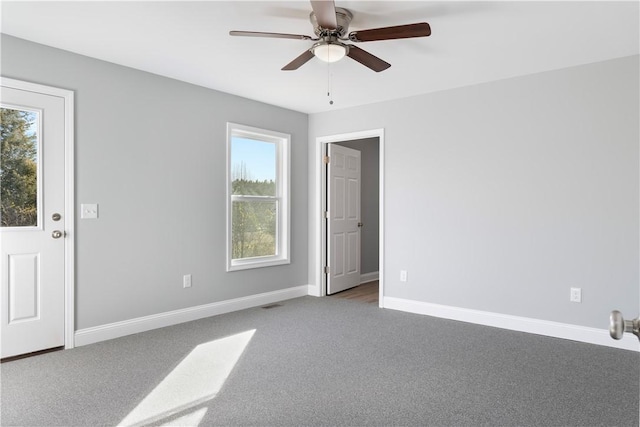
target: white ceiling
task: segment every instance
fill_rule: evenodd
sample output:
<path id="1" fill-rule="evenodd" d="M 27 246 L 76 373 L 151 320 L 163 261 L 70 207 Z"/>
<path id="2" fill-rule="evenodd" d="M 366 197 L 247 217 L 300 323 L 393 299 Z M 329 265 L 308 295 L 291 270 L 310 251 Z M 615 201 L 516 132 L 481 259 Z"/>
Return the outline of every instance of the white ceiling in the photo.
<path id="1" fill-rule="evenodd" d="M 156 1 L 97 2 L 91 1 L 56 2 L 6 1 L 1 2 L 1 31 L 10 35 L 302 112 L 312 113 L 371 103 L 631 55 L 639 54 L 639 2 L 582 1 L 552 2 L 501 1 L 497 2 L 421 1 L 336 1 L 336 6 L 349 9 L 354 15 L 349 31 L 426 21 L 432 26 L 432 36 L 425 38 L 358 43 L 360 47 L 392 64 L 388 70 L 376 73 L 348 58 L 329 66 L 314 58 L 296 71 L 280 71 L 282 67 L 309 47 L 313 42 L 285 39 L 230 37 L 229 30 L 262 31 L 314 35 L 308 17 L 311 7 L 308 1 L 214 1 L 178 2 Z M 326 94 L 330 77 L 334 104 L 330 105 Z"/>

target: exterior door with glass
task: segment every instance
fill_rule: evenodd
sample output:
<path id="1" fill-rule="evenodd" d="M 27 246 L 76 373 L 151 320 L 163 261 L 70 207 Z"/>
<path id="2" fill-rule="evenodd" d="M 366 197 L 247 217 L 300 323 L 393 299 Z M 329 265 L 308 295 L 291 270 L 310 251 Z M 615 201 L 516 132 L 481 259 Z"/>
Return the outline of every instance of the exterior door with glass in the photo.
<path id="1" fill-rule="evenodd" d="M 1 113 L 0 202 L 1 302 L 0 307 L 1 357 L 4 358 L 65 345 L 65 225 L 67 221 L 65 210 L 65 102 L 64 98 L 6 86 L 4 79 L 1 91 Z"/>

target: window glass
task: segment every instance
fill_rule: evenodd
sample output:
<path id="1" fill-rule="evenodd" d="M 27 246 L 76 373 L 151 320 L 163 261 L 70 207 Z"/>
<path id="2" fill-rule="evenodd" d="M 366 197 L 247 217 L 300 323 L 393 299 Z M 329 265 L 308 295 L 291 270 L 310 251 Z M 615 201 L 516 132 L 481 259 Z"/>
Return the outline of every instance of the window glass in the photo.
<path id="1" fill-rule="evenodd" d="M 254 257 L 275 256 L 277 253 L 276 248 L 277 232 L 277 201 L 234 201 L 232 209 L 233 222 L 232 229 L 232 255 L 233 259 L 238 259 Z"/>
<path id="2" fill-rule="evenodd" d="M 0 112 L 0 221 L 1 227 L 34 227 L 38 225 L 38 166 L 39 158 L 38 135 L 39 113 L 30 111 L 1 107 Z"/>
<path id="3" fill-rule="evenodd" d="M 231 147 L 232 194 L 237 195 L 245 195 L 276 196 L 276 143 L 262 141 L 234 136 L 232 136 Z"/>

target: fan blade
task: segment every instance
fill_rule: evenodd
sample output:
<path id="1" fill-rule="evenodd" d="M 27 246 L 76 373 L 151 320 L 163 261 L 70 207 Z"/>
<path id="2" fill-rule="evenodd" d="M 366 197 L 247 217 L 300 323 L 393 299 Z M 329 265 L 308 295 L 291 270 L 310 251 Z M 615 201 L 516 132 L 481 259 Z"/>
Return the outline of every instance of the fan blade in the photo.
<path id="1" fill-rule="evenodd" d="M 429 24 L 425 22 L 419 23 L 381 28 L 356 31 L 351 32 L 348 37 L 352 42 L 362 42 L 396 39 L 419 37 L 425 37 L 431 35 L 431 30 Z"/>
<path id="2" fill-rule="evenodd" d="M 307 40 L 312 40 L 312 37 L 305 35 L 288 34 L 280 33 L 263 32 L 243 31 L 230 31 L 228 35 L 235 36 L 257 37 L 280 38 L 290 39 Z"/>
<path id="3" fill-rule="evenodd" d="M 287 71 L 291 70 L 295 70 L 306 63 L 307 62 L 314 57 L 314 55 L 310 50 L 306 50 L 306 51 L 284 67 L 281 69 Z"/>
<path id="4" fill-rule="evenodd" d="M 385 70 L 391 66 L 390 64 L 358 47 L 350 45 L 347 55 L 351 58 L 371 69 L 374 71 L 379 72 Z"/>
<path id="5" fill-rule="evenodd" d="M 335 30 L 337 27 L 337 21 L 336 14 L 335 5 L 333 0 L 311 0 L 310 2 L 318 23 L 322 28 L 329 30 Z"/>

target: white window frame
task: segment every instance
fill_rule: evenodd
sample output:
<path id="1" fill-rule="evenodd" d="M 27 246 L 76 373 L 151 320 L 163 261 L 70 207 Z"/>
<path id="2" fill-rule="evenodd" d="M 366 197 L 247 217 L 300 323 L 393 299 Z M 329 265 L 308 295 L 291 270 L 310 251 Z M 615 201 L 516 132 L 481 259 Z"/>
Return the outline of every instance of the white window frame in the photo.
<path id="1" fill-rule="evenodd" d="M 228 122 L 227 126 L 226 193 L 227 220 L 226 224 L 227 244 L 226 268 L 228 272 L 242 270 L 288 264 L 290 263 L 290 204 L 289 200 L 290 166 L 290 144 L 291 136 L 284 133 Z M 231 141 L 233 136 L 255 139 L 276 144 L 276 197 L 232 195 L 232 188 Z M 256 201 L 277 200 L 276 237 L 276 254 L 272 256 L 253 257 L 240 259 L 232 259 L 232 206 L 234 200 L 243 201 Z"/>

